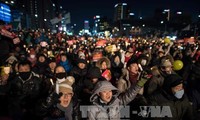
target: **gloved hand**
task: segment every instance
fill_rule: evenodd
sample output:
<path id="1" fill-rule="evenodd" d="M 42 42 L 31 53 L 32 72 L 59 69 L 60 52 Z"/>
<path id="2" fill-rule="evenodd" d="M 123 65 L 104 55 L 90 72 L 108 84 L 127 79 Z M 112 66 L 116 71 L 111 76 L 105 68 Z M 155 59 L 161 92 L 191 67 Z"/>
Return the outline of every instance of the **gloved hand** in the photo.
<path id="1" fill-rule="evenodd" d="M 46 102 L 46 106 L 49 107 L 58 103 L 60 103 L 60 102 L 59 98 L 64 94 L 60 93 L 58 94 L 54 92 L 54 93 L 51 94 L 47 97 Z"/>
<path id="2" fill-rule="evenodd" d="M 146 82 L 151 79 L 152 75 L 151 74 L 147 74 L 147 72 L 142 71 L 141 76 L 140 74 L 141 78 L 140 76 L 139 79 L 137 83 L 138 86 L 143 87 Z"/>

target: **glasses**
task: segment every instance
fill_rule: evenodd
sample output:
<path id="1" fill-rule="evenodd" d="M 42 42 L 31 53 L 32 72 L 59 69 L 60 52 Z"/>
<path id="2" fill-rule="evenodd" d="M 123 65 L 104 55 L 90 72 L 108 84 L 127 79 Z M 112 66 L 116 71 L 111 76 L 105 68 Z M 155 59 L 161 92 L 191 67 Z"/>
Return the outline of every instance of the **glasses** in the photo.
<path id="1" fill-rule="evenodd" d="M 72 93 L 65 93 L 61 96 L 66 97 L 72 97 Z"/>

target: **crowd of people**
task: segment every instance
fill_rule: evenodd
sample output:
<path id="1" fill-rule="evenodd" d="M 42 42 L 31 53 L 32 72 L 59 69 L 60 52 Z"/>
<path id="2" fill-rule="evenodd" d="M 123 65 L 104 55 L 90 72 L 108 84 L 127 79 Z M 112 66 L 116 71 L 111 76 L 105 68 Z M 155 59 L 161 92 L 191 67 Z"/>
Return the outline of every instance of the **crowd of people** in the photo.
<path id="1" fill-rule="evenodd" d="M 110 119 L 117 120 L 124 118 L 120 114 L 120 106 L 130 105 L 130 116 L 126 119 L 156 119 L 179 120 L 195 120 L 199 119 L 200 101 L 200 71 L 200 57 L 199 40 L 192 43 L 181 43 L 174 41 L 167 42 L 160 38 L 129 38 L 125 37 L 117 38 L 103 38 L 84 36 L 70 36 L 64 33 L 53 34 L 47 31 L 40 30 L 27 32 L 21 31 L 15 33 L 21 41 L 17 43 L 13 43 L 13 39 L 1 35 L 0 44 L 0 64 L 1 68 L 0 81 L 0 119 L 11 120 L 79 120 L 83 119 L 96 120 Z M 140 106 L 169 106 L 170 110 L 169 117 L 161 114 L 159 117 L 145 116 L 137 114 L 132 114 L 132 111 L 140 110 Z M 82 116 L 81 106 L 91 106 L 86 117 Z M 180 69 L 174 69 L 176 59 L 183 63 Z"/>

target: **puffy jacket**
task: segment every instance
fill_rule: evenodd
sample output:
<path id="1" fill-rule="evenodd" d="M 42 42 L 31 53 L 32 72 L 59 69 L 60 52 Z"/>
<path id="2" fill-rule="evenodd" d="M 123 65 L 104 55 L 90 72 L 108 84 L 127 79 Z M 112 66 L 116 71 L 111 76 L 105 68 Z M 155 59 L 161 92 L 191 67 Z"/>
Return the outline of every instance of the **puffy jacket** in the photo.
<path id="1" fill-rule="evenodd" d="M 127 105 L 130 102 L 134 99 L 141 88 L 142 87 L 137 86 L 133 86 L 125 92 L 123 94 L 119 94 L 119 92 L 117 88 L 113 86 L 110 82 L 106 81 L 101 81 L 97 83 L 94 89 L 94 91 L 91 97 L 90 96 L 90 100 L 93 104 L 94 105 L 90 107 L 88 115 L 89 119 L 90 120 L 120 120 L 120 107 Z M 113 97 L 109 103 L 105 105 L 100 102 L 100 99 L 97 94 L 102 91 L 107 90 L 109 90 L 108 89 L 113 91 Z"/>

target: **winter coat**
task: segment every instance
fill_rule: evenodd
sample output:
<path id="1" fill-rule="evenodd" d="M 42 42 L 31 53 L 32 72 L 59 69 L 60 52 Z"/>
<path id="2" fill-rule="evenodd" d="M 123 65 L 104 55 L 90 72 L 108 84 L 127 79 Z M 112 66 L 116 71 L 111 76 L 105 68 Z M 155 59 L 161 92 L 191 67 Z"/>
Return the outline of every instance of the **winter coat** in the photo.
<path id="1" fill-rule="evenodd" d="M 89 119 L 90 120 L 120 120 L 120 107 L 126 105 L 134 99 L 141 88 L 142 87 L 137 86 L 133 86 L 124 93 L 123 94 L 119 94 L 119 92 L 117 88 L 113 86 L 110 82 L 106 81 L 101 81 L 97 83 L 94 89 L 94 91 L 91 97 L 90 96 L 90 100 L 93 104 L 94 105 L 90 107 L 88 115 Z M 113 92 L 113 97 L 111 100 L 108 104 L 101 103 L 100 100 L 99 96 L 97 94 L 102 91 L 104 91 L 105 90 L 112 90 Z"/>
<path id="2" fill-rule="evenodd" d="M 117 87 L 120 92 L 123 92 L 126 91 L 129 87 L 130 89 L 131 83 L 129 79 L 129 73 L 127 69 L 123 69 L 123 73 L 119 80 L 117 82 Z"/>
<path id="3" fill-rule="evenodd" d="M 64 62 L 60 61 L 59 64 L 64 67 L 65 71 L 68 73 L 71 71 L 72 67 L 71 62 L 70 64 L 69 60 L 68 60 Z"/>
<path id="4" fill-rule="evenodd" d="M 151 80 L 150 80 L 145 84 L 144 91 L 146 95 L 150 95 L 157 90 L 160 90 L 158 89 L 162 88 L 163 83 L 165 78 L 167 75 L 162 72 L 157 66 L 155 66 L 151 68 L 151 72 L 153 76 L 152 76 Z M 175 73 L 173 70 L 171 74 L 175 74 Z"/>
<path id="5" fill-rule="evenodd" d="M 36 102 L 39 98 L 41 94 L 40 92 L 41 90 L 41 84 L 42 80 L 40 79 L 38 75 L 33 72 L 32 72 L 29 79 L 25 81 L 21 79 L 21 77 L 20 76 L 16 76 L 16 78 L 9 83 L 9 106 L 8 106 L 12 116 L 15 117 L 16 114 L 18 114 L 18 118 L 21 114 L 21 117 L 25 117 L 26 116 L 30 117 L 35 114 L 35 112 L 34 110 Z M 31 118 L 27 118 L 25 119 L 29 119 Z"/>
<path id="6" fill-rule="evenodd" d="M 41 101 L 39 102 L 37 108 L 36 106 L 37 110 L 36 108 L 38 118 L 48 120 L 76 120 L 80 119 L 80 113 L 79 106 L 79 102 L 73 98 L 69 105 L 67 106 L 69 107 L 64 107 L 57 103 L 54 103 L 49 106 L 48 104 L 46 107 L 45 101 Z"/>
<path id="7" fill-rule="evenodd" d="M 161 119 L 164 120 L 194 120 L 195 115 L 194 117 L 192 106 L 189 102 L 189 101 L 185 95 L 180 99 L 175 98 L 174 96 L 168 93 L 164 90 L 160 90 L 151 95 L 148 100 L 149 100 L 150 106 L 158 106 L 162 107 L 164 106 L 168 106 L 170 107 L 168 116 L 169 114 L 169 117 L 163 118 L 155 118 L 159 120 Z M 170 116 L 171 113 L 172 116 Z"/>

